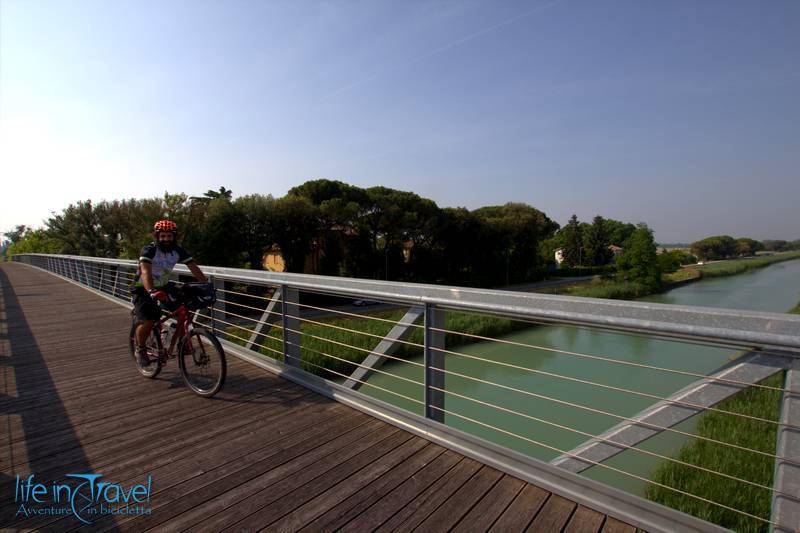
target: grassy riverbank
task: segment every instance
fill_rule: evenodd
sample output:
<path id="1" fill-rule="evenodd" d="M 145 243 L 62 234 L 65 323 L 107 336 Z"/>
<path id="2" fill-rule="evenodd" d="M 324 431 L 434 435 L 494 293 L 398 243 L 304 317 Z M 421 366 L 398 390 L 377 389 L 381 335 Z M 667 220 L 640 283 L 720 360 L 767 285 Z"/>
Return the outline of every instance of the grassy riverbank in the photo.
<path id="1" fill-rule="evenodd" d="M 771 495 L 769 491 L 672 462 L 664 462 L 654 471 L 653 481 L 766 519 L 770 517 Z M 772 487 L 774 464 L 772 458 L 706 441 L 692 441 L 680 449 L 675 459 L 757 483 L 768 487 Z M 708 411 L 699 417 L 696 433 L 702 436 L 771 454 L 775 453 L 776 427 L 771 424 Z M 736 531 L 768 531 L 767 524 L 741 514 L 718 507 L 662 487 L 651 485 L 645 491 L 646 498 L 670 507 Z M 779 420 L 781 392 L 752 387 L 717 405 L 720 409 L 770 420 Z M 782 387 L 784 372 L 763 381 L 764 386 Z"/>
<path id="2" fill-rule="evenodd" d="M 800 252 L 792 252 L 745 259 L 726 260 L 696 267 L 700 272 L 702 277 L 708 278 L 734 275 L 743 273 L 747 271 L 765 267 L 775 263 L 800 258 Z"/>
<path id="3" fill-rule="evenodd" d="M 800 258 L 800 251 L 748 259 L 727 260 L 705 265 L 685 267 L 675 272 L 662 276 L 661 286 L 658 290 L 654 291 L 635 283 L 622 282 L 611 279 L 600 279 L 587 283 L 570 286 L 560 289 L 559 294 L 588 297 L 616 299 L 633 299 L 673 289 L 681 285 L 702 279 L 735 275 L 781 262 Z M 553 292 L 544 290 L 540 292 Z"/>
<path id="4" fill-rule="evenodd" d="M 771 493 L 767 491 L 674 463 L 665 462 L 658 467 L 653 476 L 653 481 L 768 519 L 771 508 Z M 683 446 L 675 458 L 691 464 L 695 464 L 770 487 L 773 481 L 774 462 L 771 458 L 704 441 L 693 441 Z M 774 425 L 708 411 L 698 419 L 697 433 L 702 436 L 773 454 L 775 450 L 776 429 Z M 736 531 L 768 531 L 768 524 L 700 501 L 661 487 L 649 486 L 645 495 L 649 499 Z M 775 421 L 780 415 L 781 392 L 751 387 L 722 403 L 717 408 Z M 773 387 L 783 387 L 785 373 L 781 372 L 762 383 Z M 800 314 L 800 302 L 789 312 Z"/>

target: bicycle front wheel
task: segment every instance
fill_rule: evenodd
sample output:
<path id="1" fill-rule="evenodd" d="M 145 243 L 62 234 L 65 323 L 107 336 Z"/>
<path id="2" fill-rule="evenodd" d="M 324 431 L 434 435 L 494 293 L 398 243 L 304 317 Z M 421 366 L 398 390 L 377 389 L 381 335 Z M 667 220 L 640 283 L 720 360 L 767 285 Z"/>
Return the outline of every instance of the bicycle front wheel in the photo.
<path id="1" fill-rule="evenodd" d="M 197 394 L 203 397 L 210 398 L 222 388 L 226 375 L 226 358 L 221 345 L 216 337 L 210 332 L 203 328 L 196 327 L 182 341 L 178 358 L 180 371 L 186 385 Z"/>

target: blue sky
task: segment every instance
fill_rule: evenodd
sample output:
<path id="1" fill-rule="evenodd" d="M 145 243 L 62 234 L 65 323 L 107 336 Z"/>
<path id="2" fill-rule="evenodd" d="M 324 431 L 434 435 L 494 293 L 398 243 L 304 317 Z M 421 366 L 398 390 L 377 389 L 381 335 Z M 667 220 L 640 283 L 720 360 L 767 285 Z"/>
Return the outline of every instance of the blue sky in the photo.
<path id="1" fill-rule="evenodd" d="M 574 211 L 584 221 L 597 214 L 632 222 L 647 221 L 661 242 L 691 241 L 711 234 L 796 239 L 800 233 L 800 1 L 676 1 L 379 1 L 57 1 L 0 0 L 0 188 L 3 194 L 0 231 L 21 223 L 35 225 L 75 200 L 160 196 L 165 190 L 195 194 L 224 185 L 236 194 L 280 194 L 309 179 L 331 178 L 362 186 L 383 185 L 416 192 L 444 206 L 477 207 L 514 201 L 528 202 L 563 225 Z"/>

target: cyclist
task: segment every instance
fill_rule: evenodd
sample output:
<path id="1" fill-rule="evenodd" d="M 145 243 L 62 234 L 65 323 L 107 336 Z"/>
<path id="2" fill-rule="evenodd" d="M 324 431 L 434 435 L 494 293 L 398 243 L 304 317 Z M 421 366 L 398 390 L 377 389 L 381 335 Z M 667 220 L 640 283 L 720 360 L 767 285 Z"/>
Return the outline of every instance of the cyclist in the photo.
<path id="1" fill-rule="evenodd" d="M 156 320 L 160 318 L 161 312 L 156 300 L 166 303 L 175 296 L 175 288 L 169 281 L 170 273 L 178 262 L 184 262 L 199 283 L 208 281 L 189 253 L 177 244 L 177 225 L 171 220 L 161 220 L 155 223 L 153 230 L 154 240 L 143 248 L 141 252 L 132 297 L 134 313 L 139 324 L 136 331 L 137 356 L 139 364 L 144 367 L 149 366 L 151 362 L 147 355 L 145 344 Z"/>

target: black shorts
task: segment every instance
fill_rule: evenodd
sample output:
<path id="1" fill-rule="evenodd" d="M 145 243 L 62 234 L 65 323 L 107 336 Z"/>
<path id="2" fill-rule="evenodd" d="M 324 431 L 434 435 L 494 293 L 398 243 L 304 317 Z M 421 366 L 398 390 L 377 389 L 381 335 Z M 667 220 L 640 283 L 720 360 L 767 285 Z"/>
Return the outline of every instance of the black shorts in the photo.
<path id="1" fill-rule="evenodd" d="M 138 321 L 151 320 L 158 320 L 161 316 L 161 308 L 143 287 L 135 287 L 132 291 L 132 301 L 134 308 L 134 315 Z M 171 300 L 175 301 L 177 293 L 177 289 L 171 281 L 167 286 L 159 289 L 165 291 L 172 297 Z"/>

